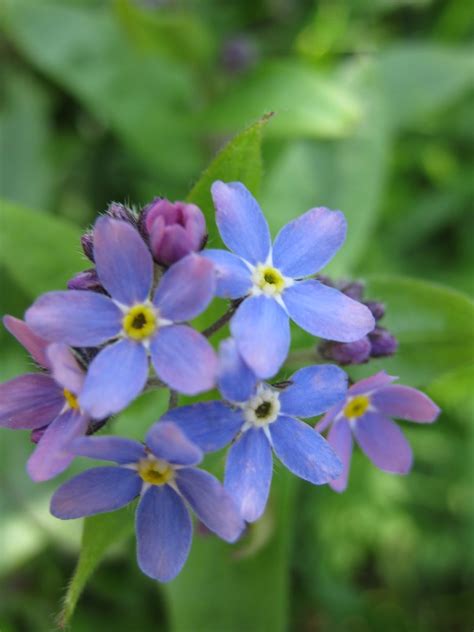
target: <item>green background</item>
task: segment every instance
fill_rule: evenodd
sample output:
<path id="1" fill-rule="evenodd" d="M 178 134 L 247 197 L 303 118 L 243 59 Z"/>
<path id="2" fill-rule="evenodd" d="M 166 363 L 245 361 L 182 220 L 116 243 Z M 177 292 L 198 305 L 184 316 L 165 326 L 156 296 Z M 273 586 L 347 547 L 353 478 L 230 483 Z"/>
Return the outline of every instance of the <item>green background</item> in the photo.
<path id="1" fill-rule="evenodd" d="M 112 200 L 142 206 L 156 195 L 197 201 L 206 213 L 212 246 L 218 245 L 208 187 L 216 177 L 242 180 L 257 194 L 273 231 L 314 205 L 343 209 L 349 223 L 347 242 L 327 269 L 328 274 L 367 280 L 367 297 L 385 300 L 388 313 L 383 323 L 400 338 L 398 356 L 351 370 L 353 378 L 384 368 L 400 377 L 400 381 L 426 390 L 444 410 L 435 426 L 402 425 L 415 452 L 415 467 L 407 478 L 380 473 L 357 451 L 347 492 L 341 495 L 296 481 L 276 463 L 273 495 L 266 515 L 235 548 L 198 531 L 189 562 L 179 578 L 164 588 L 141 575 L 135 564 L 131 509 L 88 522 L 78 574 L 59 613 L 79 553 L 82 522 L 59 522 L 48 515 L 48 499 L 58 480 L 34 486 L 23 468 L 31 447 L 27 434 L 0 430 L 0 632 L 46 632 L 70 618 L 83 583 L 105 553 L 103 561 L 86 586 L 70 624 L 73 632 L 105 631 L 216 632 L 462 631 L 472 629 L 473 425 L 473 220 L 472 216 L 473 56 L 469 47 L 474 25 L 473 7 L 462 0 L 368 0 L 340 1 L 243 0 L 239 2 L 150 0 L 6 0 L 1 9 L 2 88 L 0 92 L 1 186 L 0 311 L 18 316 L 43 291 L 63 287 L 69 276 L 88 266 L 78 247 L 80 234 Z M 138 438 L 167 406 L 163 392 L 146 393 L 112 423 L 111 431 Z M 18 345 L 2 331 L 2 380 L 29 370 L 29 361 Z M 314 340 L 295 330 L 294 348 L 305 350 Z M 217 454 L 210 466 L 221 472 L 224 455 Z M 217 300 L 206 323 L 224 308 Z M 70 471 L 80 471 L 87 463 L 75 463 Z"/>

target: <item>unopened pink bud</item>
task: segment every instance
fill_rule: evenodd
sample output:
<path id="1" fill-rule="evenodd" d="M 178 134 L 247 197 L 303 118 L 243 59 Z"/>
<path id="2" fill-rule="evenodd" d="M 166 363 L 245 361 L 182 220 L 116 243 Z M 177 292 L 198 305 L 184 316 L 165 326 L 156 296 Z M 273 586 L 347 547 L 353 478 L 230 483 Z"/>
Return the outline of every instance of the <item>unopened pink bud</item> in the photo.
<path id="1" fill-rule="evenodd" d="M 141 225 L 149 244 L 153 256 L 156 262 L 166 265 L 170 265 L 192 252 L 199 251 L 204 246 L 207 234 L 204 215 L 196 205 L 183 202 L 177 202 L 173 203 L 165 199 L 157 199 L 145 208 L 143 212 Z"/>

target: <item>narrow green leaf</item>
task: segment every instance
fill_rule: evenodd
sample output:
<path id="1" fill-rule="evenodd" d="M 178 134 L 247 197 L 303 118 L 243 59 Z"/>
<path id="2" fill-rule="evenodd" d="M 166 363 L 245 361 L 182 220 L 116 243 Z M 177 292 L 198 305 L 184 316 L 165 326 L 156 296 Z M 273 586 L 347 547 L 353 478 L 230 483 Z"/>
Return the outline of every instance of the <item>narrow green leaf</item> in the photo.
<path id="1" fill-rule="evenodd" d="M 287 471 L 279 469 L 274 477 L 272 503 L 269 509 L 274 528 L 273 535 L 254 556 L 247 555 L 250 545 L 244 540 L 241 544 L 243 555 L 239 557 L 239 545 L 228 545 L 211 534 L 195 535 L 190 557 L 181 574 L 165 588 L 170 600 L 171 631 L 176 632 L 237 632 L 247 631 L 270 632 L 283 632 L 288 629 L 289 561 L 293 531 L 294 507 L 293 502 L 295 479 Z"/>
<path id="2" fill-rule="evenodd" d="M 64 287 L 67 280 L 86 266 L 84 258 L 80 253 L 80 242 L 81 230 L 72 224 L 54 216 L 28 209 L 11 202 L 0 201 L 0 224 L 2 228 L 0 247 L 0 261 L 7 269 L 11 276 L 28 296 L 34 296 L 45 291 Z"/>
<path id="3" fill-rule="evenodd" d="M 256 195 L 258 191 L 262 173 L 262 160 L 261 155 L 262 129 L 272 117 L 271 113 L 264 116 L 258 121 L 236 136 L 220 151 L 195 185 L 188 196 L 188 201 L 196 204 L 201 208 L 207 219 L 209 234 L 209 241 L 212 247 L 216 247 L 215 240 L 220 239 L 215 226 L 213 206 L 210 191 L 211 186 L 214 181 L 220 179 L 227 181 L 241 181 Z"/>
<path id="4" fill-rule="evenodd" d="M 368 277 L 366 296 L 385 302 L 387 312 L 381 324 L 395 334 L 400 344 L 398 352 L 393 358 L 382 358 L 365 366 L 352 369 L 351 373 L 357 376 L 367 375 L 383 369 L 394 375 L 398 375 L 401 381 L 420 386 L 429 384 L 442 375 L 470 364 L 474 353 L 474 303 L 465 295 L 449 288 L 419 280 L 400 277 Z"/>
<path id="5" fill-rule="evenodd" d="M 105 555 L 113 545 L 119 544 L 132 534 L 134 526 L 134 507 L 129 506 L 117 511 L 90 517 L 84 520 L 81 551 L 77 566 L 66 593 L 62 609 L 58 616 L 58 623 L 61 628 L 67 626 L 71 619 L 80 596 L 87 582 Z"/>
<path id="6" fill-rule="evenodd" d="M 206 118 L 209 128 L 215 131 L 231 132 L 269 111 L 275 111 L 279 115 L 269 132 L 273 136 L 284 138 L 304 137 L 327 138 L 341 137 L 350 132 L 358 122 L 360 111 L 358 101 L 350 90 L 338 85 L 319 73 L 311 66 L 298 61 L 291 60 L 267 63 L 260 66 L 243 80 L 207 113 Z"/>

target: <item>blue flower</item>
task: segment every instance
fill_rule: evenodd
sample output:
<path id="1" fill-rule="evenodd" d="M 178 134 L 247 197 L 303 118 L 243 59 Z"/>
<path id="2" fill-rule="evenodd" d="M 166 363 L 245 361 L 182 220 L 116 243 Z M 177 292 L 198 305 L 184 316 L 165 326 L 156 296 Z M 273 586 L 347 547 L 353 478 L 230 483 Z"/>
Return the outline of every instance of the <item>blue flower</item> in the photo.
<path id="1" fill-rule="evenodd" d="M 133 400 L 142 390 L 147 380 L 149 371 L 148 351 L 158 377 L 172 388 L 187 394 L 194 394 L 210 389 L 214 384 L 217 365 L 216 355 L 206 338 L 187 325 L 177 324 L 192 319 L 205 309 L 213 297 L 215 283 L 212 263 L 197 254 L 191 254 L 182 259 L 165 272 L 151 298 L 153 279 L 153 264 L 151 254 L 137 231 L 128 223 L 103 216 L 97 220 L 94 230 L 94 255 L 99 281 L 111 297 L 85 290 L 50 292 L 40 297 L 27 312 L 26 321 L 37 334 L 51 341 L 60 342 L 76 347 L 93 347 L 112 342 L 101 350 L 90 364 L 79 404 L 92 415 L 99 418 L 118 412 Z"/>
<path id="2" fill-rule="evenodd" d="M 261 516 L 266 506 L 272 477 L 272 449 L 283 464 L 297 476 L 316 485 L 323 484 L 339 476 L 342 466 L 334 451 L 322 436 L 298 417 L 308 418 L 323 413 L 346 396 L 348 378 L 342 369 L 330 365 L 312 366 L 301 369 L 290 378 L 287 386 L 281 390 L 261 381 L 255 386 L 255 378 L 239 355 L 234 340 L 229 340 L 221 353 L 221 369 L 219 384 L 222 393 L 229 403 L 218 401 L 201 403 L 173 409 L 164 414 L 163 419 L 176 423 L 196 445 L 205 451 L 219 450 L 234 440 L 227 457 L 225 485 L 237 501 L 241 514 L 246 521 L 253 522 Z"/>
<path id="3" fill-rule="evenodd" d="M 73 458 L 68 449 L 70 442 L 86 433 L 90 418 L 79 406 L 78 399 L 83 386 L 85 375 L 72 353 L 64 344 L 50 344 L 34 334 L 24 322 L 11 316 L 5 316 L 4 321 L 5 326 L 29 352 L 32 357 L 46 372 L 25 374 L 14 378 L 0 385 L 0 427 L 37 431 L 40 436 L 38 443 L 27 464 L 28 473 L 34 481 L 43 481 L 54 477 L 68 467 Z"/>
<path id="4" fill-rule="evenodd" d="M 303 279 L 315 273 L 328 263 L 343 243 L 346 231 L 346 222 L 342 212 L 315 207 L 288 224 L 278 233 L 272 249 L 268 225 L 255 199 L 242 183 L 225 183 L 218 181 L 212 185 L 212 194 L 216 210 L 216 220 L 223 241 L 234 254 L 221 250 L 207 250 L 204 254 L 215 263 L 217 274 L 217 295 L 232 299 L 245 298 L 231 321 L 231 332 L 245 361 L 260 378 L 268 378 L 276 373 L 286 358 L 290 343 L 289 317 L 309 333 L 326 339 L 347 342 L 358 340 L 374 328 L 375 321 L 369 309 L 360 303 L 351 299 L 336 289 L 327 286 L 314 279 Z"/>
<path id="5" fill-rule="evenodd" d="M 202 522 L 225 541 L 234 542 L 240 535 L 245 526 L 233 499 L 216 478 L 204 471 L 193 467 L 202 460 L 202 451 L 190 442 L 173 423 L 160 422 L 153 425 L 148 432 L 145 445 L 133 440 L 113 436 L 89 437 L 76 440 L 71 448 L 75 454 L 97 459 L 113 461 L 118 465 L 92 468 L 69 480 L 56 491 L 51 501 L 51 514 L 62 519 L 72 519 L 117 510 L 140 496 L 136 514 L 137 556 L 140 569 L 150 577 L 165 582 L 174 578 L 181 570 L 188 556 L 192 538 L 192 524 L 187 505 L 191 507 Z"/>
<path id="6" fill-rule="evenodd" d="M 396 378 L 388 375 L 382 371 L 368 378 L 360 380 L 350 387 L 344 400 L 329 410 L 322 420 L 316 425 L 316 429 L 322 432 L 330 426 L 328 440 L 342 461 L 343 469 L 339 477 L 329 483 L 334 491 L 343 492 L 347 486 L 354 438 L 368 458 L 381 470 L 392 473 L 405 474 L 412 468 L 413 456 L 410 445 L 399 428 L 389 417 L 395 417 L 421 423 L 431 423 L 435 421 L 440 411 L 437 405 L 423 393 L 411 387 L 391 384 Z"/>

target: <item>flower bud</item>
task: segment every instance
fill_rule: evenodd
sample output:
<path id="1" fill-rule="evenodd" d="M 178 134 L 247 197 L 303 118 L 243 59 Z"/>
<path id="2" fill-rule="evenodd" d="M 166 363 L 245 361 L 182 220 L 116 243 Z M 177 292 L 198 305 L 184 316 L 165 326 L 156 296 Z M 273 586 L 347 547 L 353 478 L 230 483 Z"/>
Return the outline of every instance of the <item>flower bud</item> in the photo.
<path id="1" fill-rule="evenodd" d="M 73 290 L 86 290 L 105 294 L 106 292 L 99 280 L 97 273 L 95 269 L 90 269 L 79 273 L 69 280 L 67 284 L 68 289 Z"/>
<path id="2" fill-rule="evenodd" d="M 369 309 L 377 322 L 379 320 L 384 316 L 385 312 L 385 306 L 383 303 L 376 301 L 365 301 L 364 303 Z"/>
<path id="3" fill-rule="evenodd" d="M 84 253 L 87 258 L 94 263 L 93 240 L 93 231 L 88 231 L 82 235 L 81 240 L 81 245 Z"/>
<path id="4" fill-rule="evenodd" d="M 45 425 L 45 426 L 32 430 L 30 434 L 30 438 L 31 442 L 37 444 L 40 440 L 44 434 L 48 427 L 48 425 Z"/>
<path id="5" fill-rule="evenodd" d="M 398 340 L 386 329 L 378 326 L 369 334 L 369 338 L 371 345 L 371 350 L 370 355 L 373 357 L 385 357 L 394 355 L 398 348 Z"/>
<path id="6" fill-rule="evenodd" d="M 173 203 L 165 199 L 156 199 L 144 209 L 140 221 L 140 225 L 156 262 L 165 265 L 170 265 L 190 253 L 200 250 L 205 243 L 207 235 L 204 215 L 196 205 L 183 202 L 177 202 Z"/>
<path id="7" fill-rule="evenodd" d="M 325 341 L 320 344 L 318 348 L 319 353 L 326 359 L 333 361 L 341 365 L 361 364 L 367 362 L 371 353 L 371 344 L 367 336 L 353 342 L 345 343 L 329 341 Z"/>
<path id="8" fill-rule="evenodd" d="M 132 210 L 120 203 L 114 202 L 109 204 L 105 214 L 111 217 L 111 218 L 121 220 L 130 223 L 135 226 L 137 221 L 136 217 Z"/>
<path id="9" fill-rule="evenodd" d="M 365 287 L 363 283 L 355 281 L 354 282 L 346 283 L 339 286 L 340 291 L 350 298 L 360 302 L 362 299 Z"/>

